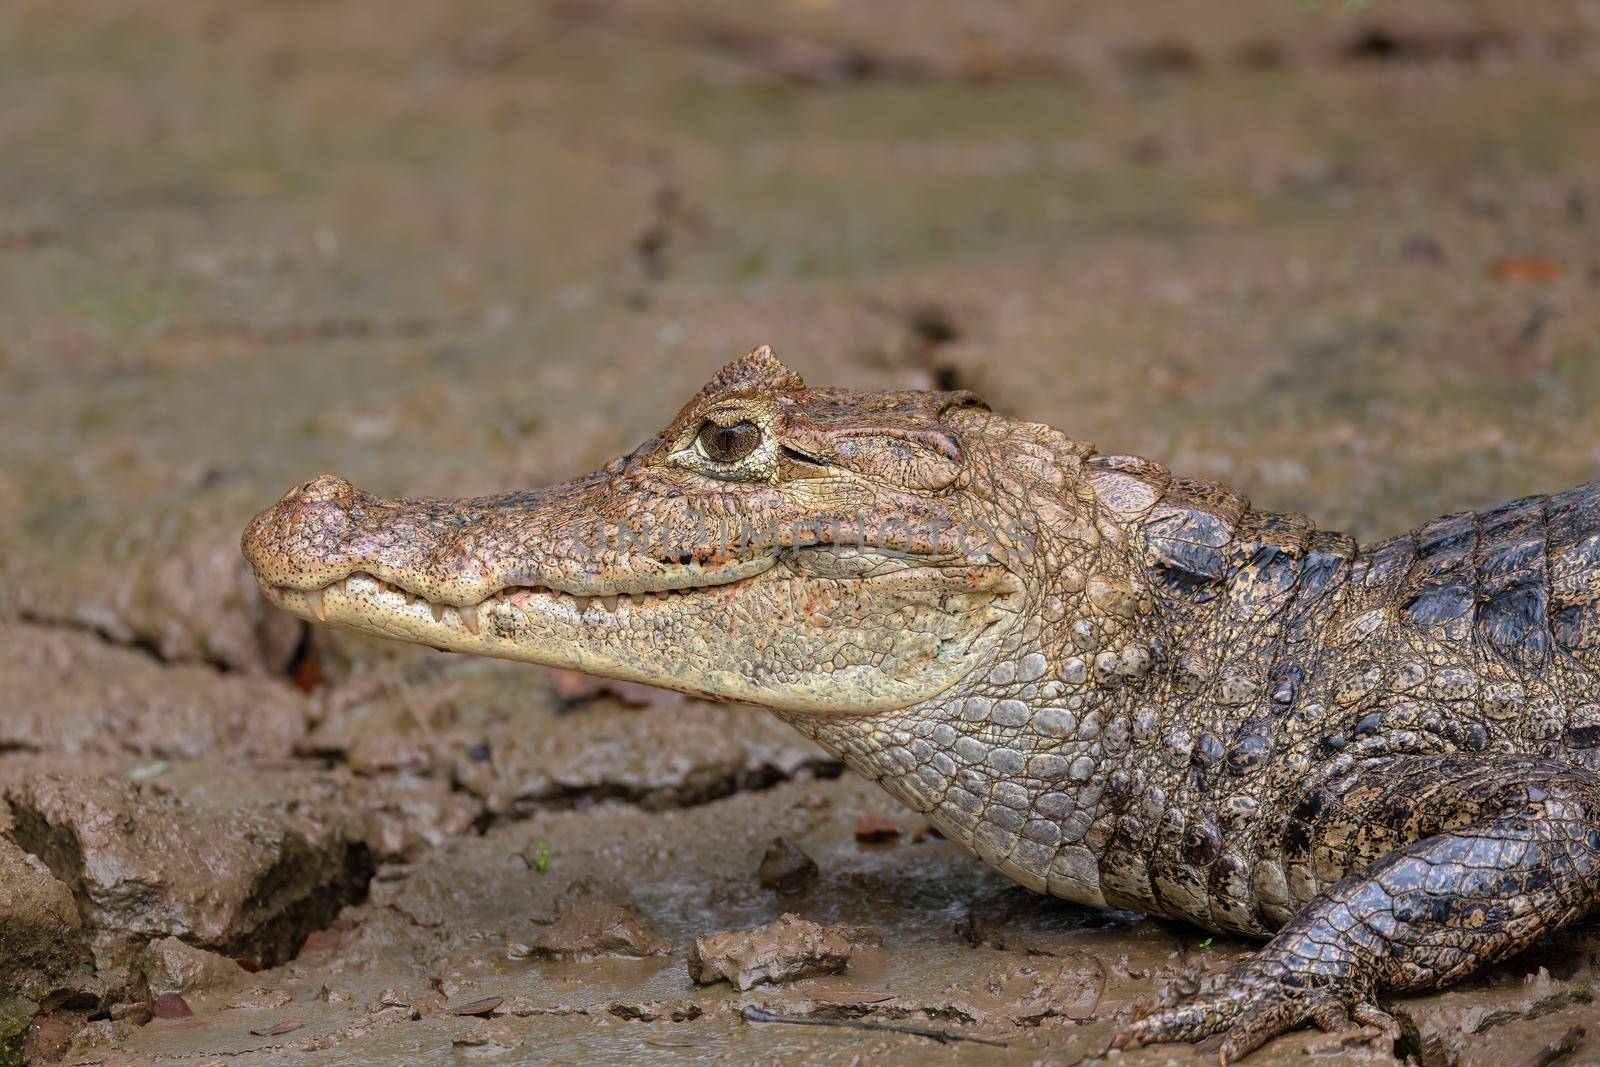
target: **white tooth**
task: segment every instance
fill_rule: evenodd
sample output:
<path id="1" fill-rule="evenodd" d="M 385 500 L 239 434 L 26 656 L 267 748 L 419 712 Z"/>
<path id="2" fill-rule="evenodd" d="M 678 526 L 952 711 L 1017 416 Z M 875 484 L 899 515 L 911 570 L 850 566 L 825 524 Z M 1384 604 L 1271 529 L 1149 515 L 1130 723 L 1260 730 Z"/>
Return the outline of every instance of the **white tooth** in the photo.
<path id="1" fill-rule="evenodd" d="M 611 595 L 607 596 L 603 596 L 599 598 L 608 612 L 615 613 L 618 607 L 619 599 L 618 595 Z"/>
<path id="2" fill-rule="evenodd" d="M 446 606 L 435 602 L 430 602 L 430 609 L 435 622 L 442 622 L 447 609 Z"/>
<path id="3" fill-rule="evenodd" d="M 325 621 L 326 613 L 323 598 L 322 590 L 318 589 L 305 592 L 305 597 L 312 612 L 320 621 Z"/>
<path id="4" fill-rule="evenodd" d="M 592 598 L 585 596 L 581 596 L 573 595 L 577 612 L 581 615 L 586 614 L 590 605 Z"/>
<path id="5" fill-rule="evenodd" d="M 480 624 L 477 605 L 470 605 L 457 608 L 461 617 L 464 627 L 474 635 L 480 634 Z"/>
<path id="6" fill-rule="evenodd" d="M 347 579 L 341 579 L 331 584 L 331 588 L 335 589 L 341 596 L 347 595 Z"/>

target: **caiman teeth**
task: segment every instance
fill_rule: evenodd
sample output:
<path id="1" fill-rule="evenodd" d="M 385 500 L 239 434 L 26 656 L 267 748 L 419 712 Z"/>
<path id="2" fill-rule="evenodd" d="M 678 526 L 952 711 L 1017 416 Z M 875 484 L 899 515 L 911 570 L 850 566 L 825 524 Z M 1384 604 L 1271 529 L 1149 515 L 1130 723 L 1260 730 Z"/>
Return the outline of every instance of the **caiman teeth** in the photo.
<path id="1" fill-rule="evenodd" d="M 570 604 L 581 619 L 598 603 L 606 615 L 615 615 L 625 604 L 631 611 L 660 610 L 673 597 L 702 591 L 728 582 L 603 593 L 580 594 L 536 584 L 506 586 L 488 594 L 479 603 L 463 606 L 438 601 L 364 571 L 357 571 L 317 589 L 296 590 L 286 586 L 271 586 L 270 591 L 282 597 L 297 591 L 304 597 L 308 613 L 319 621 L 327 622 L 329 611 L 326 597 L 330 591 L 339 594 L 334 606 L 343 609 L 346 602 L 372 595 L 372 591 L 399 596 L 406 608 L 426 603 L 434 623 L 449 627 L 448 616 L 454 612 L 465 631 L 475 636 L 483 635 L 485 612 L 492 613 L 504 608 L 520 615 L 529 611 L 531 598 L 544 597 L 557 604 Z M 728 580 L 738 581 L 759 573 L 758 569 Z M 686 570 L 701 571 L 699 564 L 685 563 Z"/>

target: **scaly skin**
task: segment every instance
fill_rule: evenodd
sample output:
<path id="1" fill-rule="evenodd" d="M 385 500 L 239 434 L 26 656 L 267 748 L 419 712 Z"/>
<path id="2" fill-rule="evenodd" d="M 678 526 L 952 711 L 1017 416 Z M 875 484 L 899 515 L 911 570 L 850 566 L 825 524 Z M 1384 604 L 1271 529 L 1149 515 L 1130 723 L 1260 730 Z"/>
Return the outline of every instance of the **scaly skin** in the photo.
<path id="1" fill-rule="evenodd" d="M 442 648 L 562 666 L 768 707 L 1022 885 L 1089 905 L 1132 909 L 1271 940 L 1251 959 L 1147 1005 L 1116 1039 L 1117 1046 L 1220 1036 L 1223 1063 L 1296 1026 L 1388 1025 L 1375 996 L 1447 984 L 1584 914 L 1595 900 L 1600 833 L 1600 483 L 1440 520 L 1370 548 L 1299 516 L 1253 511 L 1241 494 L 1134 457 L 1101 455 L 1047 427 L 993 415 L 970 395 L 809 390 L 764 347 L 723 369 L 661 435 L 596 472 L 548 490 L 461 501 L 376 499 L 329 475 L 295 489 L 250 524 L 242 544 L 268 598 L 301 616 Z"/>

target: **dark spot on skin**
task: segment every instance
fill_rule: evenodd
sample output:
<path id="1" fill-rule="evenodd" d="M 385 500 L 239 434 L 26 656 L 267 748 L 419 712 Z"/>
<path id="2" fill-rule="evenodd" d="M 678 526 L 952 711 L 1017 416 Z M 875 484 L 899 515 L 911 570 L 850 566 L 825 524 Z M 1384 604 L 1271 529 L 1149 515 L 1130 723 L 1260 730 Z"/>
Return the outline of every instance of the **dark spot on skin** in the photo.
<path id="1" fill-rule="evenodd" d="M 1444 623 L 1464 615 L 1472 607 L 1474 598 L 1470 590 L 1462 585 L 1450 585 L 1427 589 L 1416 594 L 1401 606 L 1401 613 L 1416 624 L 1428 626 Z"/>
<path id="2" fill-rule="evenodd" d="M 1419 560 L 1430 562 L 1436 557 L 1459 557 L 1476 541 L 1477 527 L 1476 517 L 1470 513 L 1428 523 L 1417 536 Z"/>
<path id="3" fill-rule="evenodd" d="M 1334 536 L 1320 531 L 1314 538 L 1302 564 L 1300 576 L 1300 602 L 1313 602 L 1336 585 L 1346 572 L 1350 563 L 1348 546 L 1341 544 L 1325 545 L 1324 539 Z"/>
<path id="4" fill-rule="evenodd" d="M 1216 765 L 1222 758 L 1224 751 L 1222 741 L 1214 735 L 1206 734 L 1201 737 L 1199 742 L 1190 754 L 1191 761 L 1196 767 L 1209 768 Z"/>
<path id="5" fill-rule="evenodd" d="M 1373 547 L 1366 558 L 1364 584 L 1369 588 L 1385 586 L 1396 580 L 1411 567 L 1416 555 L 1416 545 L 1408 534 L 1380 543 Z"/>
<path id="6" fill-rule="evenodd" d="M 1256 550 L 1249 563 L 1249 572 L 1251 576 L 1251 600 L 1258 603 L 1278 598 L 1293 588 L 1298 579 L 1300 560 L 1298 556 L 1277 546 L 1267 545 Z"/>
<path id="7" fill-rule="evenodd" d="M 1564 607 L 1552 617 L 1552 635 L 1561 648 L 1576 652 L 1600 647 L 1600 604 L 1591 602 Z"/>
<path id="8" fill-rule="evenodd" d="M 1324 790 L 1315 790 L 1305 797 L 1300 803 L 1295 813 L 1295 817 L 1308 822 L 1313 822 L 1321 818 L 1332 806 L 1332 797 Z"/>
<path id="9" fill-rule="evenodd" d="M 1381 722 L 1381 715 L 1375 712 L 1365 716 L 1357 722 L 1353 732 L 1357 737 L 1375 735 L 1379 730 Z"/>
<path id="10" fill-rule="evenodd" d="M 1499 543 L 1485 548 L 1481 555 L 1479 564 L 1480 578 L 1496 586 L 1521 574 L 1525 576 L 1524 581 L 1537 581 L 1541 577 L 1547 545 L 1543 536 L 1536 536 L 1509 543 Z"/>
<path id="11" fill-rule="evenodd" d="M 1170 594 L 1199 603 L 1214 597 L 1228 569 L 1226 550 L 1232 540 L 1232 525 L 1223 517 L 1201 507 L 1183 507 L 1151 521 L 1147 527 L 1147 542 L 1152 559 L 1148 572 L 1158 586 Z"/>
<path id="12" fill-rule="evenodd" d="M 1543 583 L 1530 582 L 1512 587 L 1478 606 L 1475 631 L 1483 642 L 1502 656 L 1526 666 L 1543 662 L 1549 651 L 1549 623 L 1547 611 L 1547 592 Z"/>
<path id="13" fill-rule="evenodd" d="M 1415 891 L 1420 887 L 1406 884 L 1404 895 L 1397 898 L 1394 907 L 1395 917 L 1403 922 L 1414 924 L 1429 924 L 1442 925 L 1450 922 L 1456 897 L 1450 896 L 1441 896 Z"/>
<path id="14" fill-rule="evenodd" d="M 1321 746 L 1324 755 L 1331 755 L 1338 752 L 1347 746 L 1349 740 L 1341 734 L 1333 734 L 1323 739 Z"/>
<path id="15" fill-rule="evenodd" d="M 1216 857 L 1220 849 L 1221 839 L 1217 827 L 1208 820 L 1201 820 L 1189 826 L 1184 836 L 1183 842 L 1184 856 L 1190 862 L 1201 866 L 1209 865 Z"/>
<path id="16" fill-rule="evenodd" d="M 1153 565 L 1149 572 L 1154 584 L 1169 595 L 1197 603 L 1209 600 L 1217 594 L 1218 578 L 1204 573 L 1180 562 L 1162 561 Z M 1196 567 L 1203 566 L 1202 562 L 1192 565 Z"/>
<path id="17" fill-rule="evenodd" d="M 1227 769 L 1235 775 L 1241 775 L 1260 765 L 1264 760 L 1269 748 L 1266 738 L 1259 735 L 1249 735 L 1242 739 L 1227 756 Z"/>
<path id="18" fill-rule="evenodd" d="M 1545 497 L 1533 495 L 1506 502 L 1483 514 L 1481 523 L 1486 540 L 1502 535 L 1507 531 L 1530 526 L 1544 515 L 1547 502 Z"/>
<path id="19" fill-rule="evenodd" d="M 1291 666 L 1281 672 L 1275 681 L 1270 696 L 1274 703 L 1285 706 L 1292 704 L 1304 677 L 1304 671 L 1299 666 Z"/>

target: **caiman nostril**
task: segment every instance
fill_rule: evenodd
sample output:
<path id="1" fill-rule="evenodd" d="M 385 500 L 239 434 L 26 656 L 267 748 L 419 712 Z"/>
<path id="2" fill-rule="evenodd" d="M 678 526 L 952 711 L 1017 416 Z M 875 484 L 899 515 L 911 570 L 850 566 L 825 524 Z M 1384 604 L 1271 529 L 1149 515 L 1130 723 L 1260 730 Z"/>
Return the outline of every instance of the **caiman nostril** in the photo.
<path id="1" fill-rule="evenodd" d="M 336 502 L 347 499 L 355 495 L 356 491 L 353 485 L 347 480 L 336 475 L 324 474 L 302 485 L 289 493 L 287 497 L 297 502 L 310 503 Z"/>

